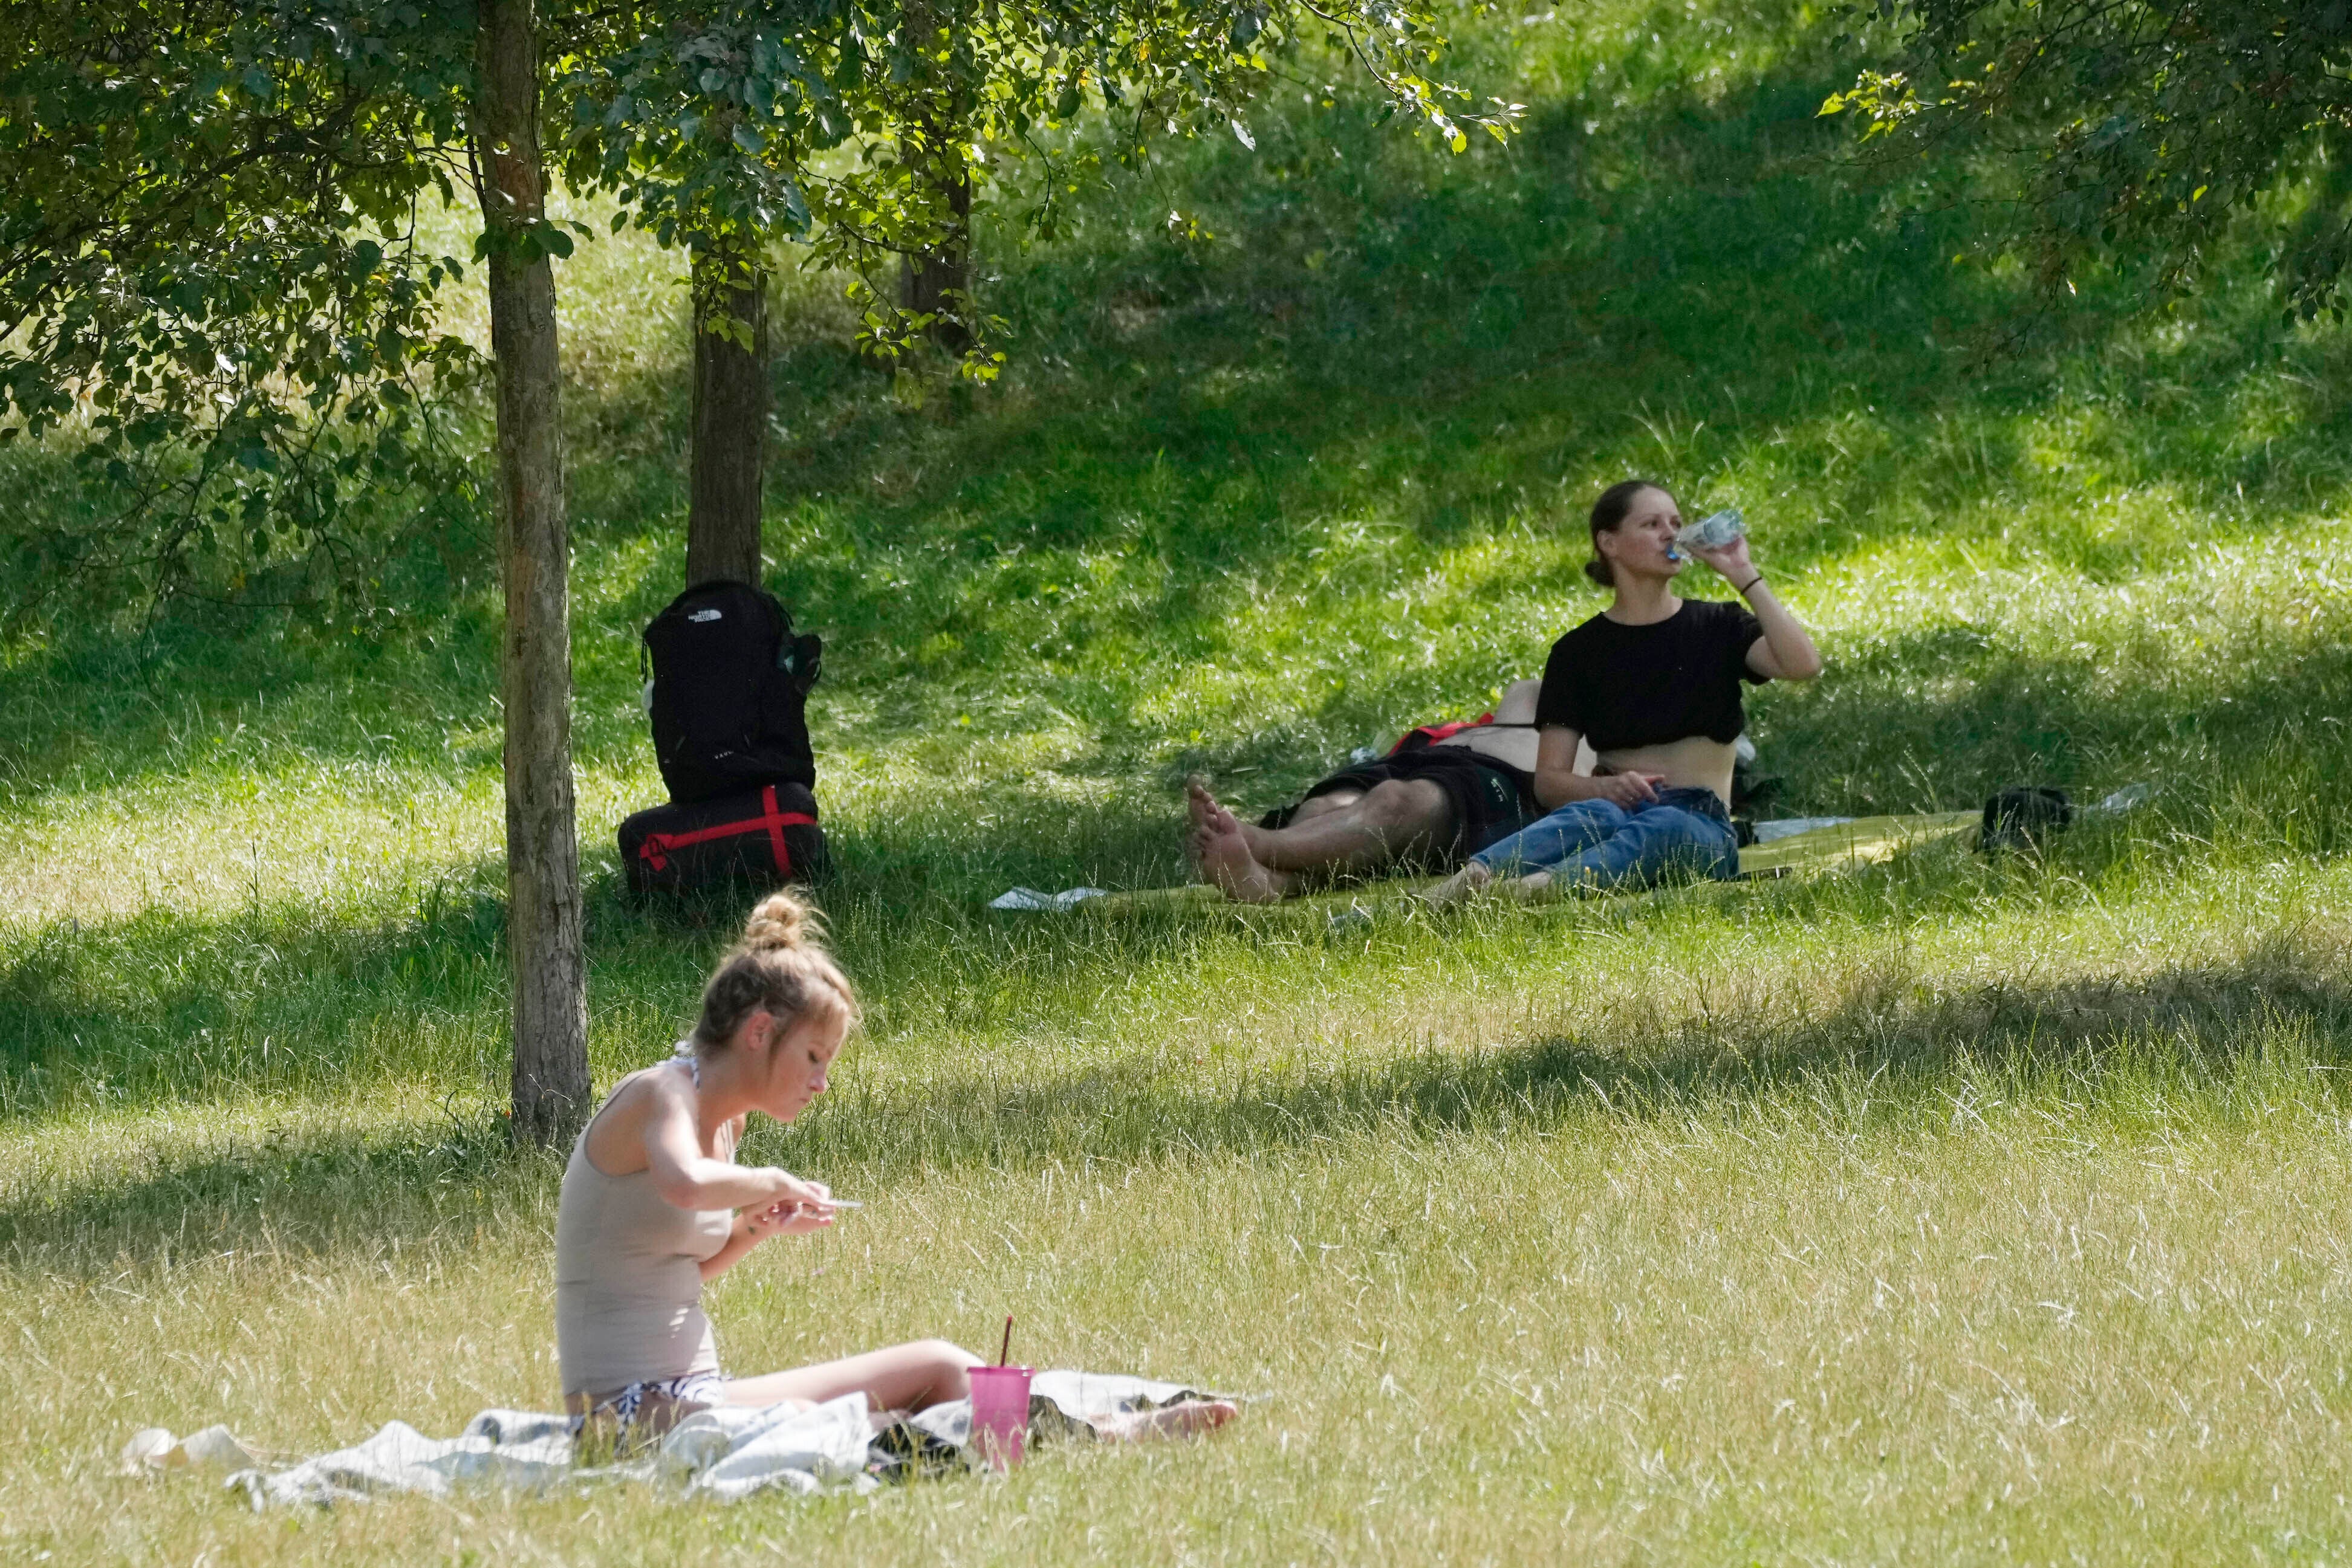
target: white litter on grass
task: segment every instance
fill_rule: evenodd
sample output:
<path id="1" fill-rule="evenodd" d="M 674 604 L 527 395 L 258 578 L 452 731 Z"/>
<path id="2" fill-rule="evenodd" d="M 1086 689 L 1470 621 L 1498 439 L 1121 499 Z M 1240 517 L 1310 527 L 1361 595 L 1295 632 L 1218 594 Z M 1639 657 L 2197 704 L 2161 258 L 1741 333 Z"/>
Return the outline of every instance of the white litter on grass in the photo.
<path id="1" fill-rule="evenodd" d="M 2116 790 L 2087 810 L 2091 814 L 2112 815 L 2124 814 L 2146 803 L 2155 796 L 2156 789 L 2152 783 L 2140 782 Z"/>
<path id="2" fill-rule="evenodd" d="M 158 1427 L 142 1429 L 131 1437 L 121 1451 L 121 1470 L 126 1474 L 145 1474 L 187 1468 L 232 1469 L 251 1467 L 257 1462 L 223 1425 L 215 1425 L 176 1440 L 169 1430 Z"/>
<path id="3" fill-rule="evenodd" d="M 1108 896 L 1108 890 L 1087 886 L 1078 887 L 1050 894 L 1024 886 L 1015 886 L 990 902 L 987 907 L 997 910 L 1025 912 L 1063 913 L 1087 900 Z"/>

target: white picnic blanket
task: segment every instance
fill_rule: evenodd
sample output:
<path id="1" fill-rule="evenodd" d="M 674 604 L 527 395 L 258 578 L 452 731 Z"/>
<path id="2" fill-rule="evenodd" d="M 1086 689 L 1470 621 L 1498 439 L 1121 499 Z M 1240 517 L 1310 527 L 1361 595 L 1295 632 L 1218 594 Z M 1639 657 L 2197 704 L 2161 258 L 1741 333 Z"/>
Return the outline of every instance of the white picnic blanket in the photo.
<path id="1" fill-rule="evenodd" d="M 936 1405 L 879 1435 L 874 1432 L 865 1395 L 853 1394 L 810 1409 L 722 1407 L 698 1412 L 673 1427 L 650 1451 L 616 1464 L 576 1466 L 567 1416 L 495 1408 L 481 1412 L 455 1437 L 435 1439 L 395 1419 L 357 1445 L 277 1469 L 258 1464 L 225 1427 L 213 1427 L 177 1441 L 163 1427 L 139 1432 L 122 1450 L 125 1468 L 139 1474 L 180 1469 L 230 1469 L 226 1484 L 244 1490 L 256 1509 L 299 1503 L 323 1505 L 404 1492 L 442 1497 L 463 1486 L 488 1485 L 530 1490 L 632 1481 L 675 1486 L 688 1495 L 731 1500 L 775 1488 L 800 1494 L 874 1489 L 879 1473 L 902 1473 L 911 1455 L 970 1462 L 970 1402 Z M 1032 1382 L 1030 1427 L 1038 1439 L 1093 1437 L 1096 1422 L 1118 1414 L 1213 1396 L 1185 1385 L 1079 1371 L 1043 1371 Z"/>

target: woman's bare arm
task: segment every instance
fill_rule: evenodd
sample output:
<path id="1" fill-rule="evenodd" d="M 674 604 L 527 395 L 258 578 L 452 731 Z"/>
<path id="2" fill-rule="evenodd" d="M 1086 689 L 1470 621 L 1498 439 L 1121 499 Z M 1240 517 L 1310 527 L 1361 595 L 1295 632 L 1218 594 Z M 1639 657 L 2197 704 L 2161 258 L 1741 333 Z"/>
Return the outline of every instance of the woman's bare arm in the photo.
<path id="1" fill-rule="evenodd" d="M 762 1241 L 782 1234 L 805 1234 L 832 1226 L 835 1217 L 830 1211 L 777 1205 L 746 1210 L 735 1218 L 728 1240 L 719 1252 L 698 1263 L 699 1277 L 706 1283 L 720 1277 Z M 808 1184 L 824 1192 L 824 1184 Z"/>
<path id="2" fill-rule="evenodd" d="M 657 1195 L 677 1207 L 697 1211 L 767 1207 L 783 1201 L 822 1203 L 824 1191 L 776 1167 L 746 1167 L 703 1154 L 691 1097 L 680 1084 L 658 1082 L 648 1084 L 649 1099 L 641 1134 L 649 1174 Z"/>
<path id="3" fill-rule="evenodd" d="M 1777 598 L 1769 584 L 1758 579 L 1745 595 L 1765 635 L 1748 649 L 1746 662 L 1754 673 L 1774 679 L 1807 682 L 1821 674 L 1824 662 L 1806 630 Z"/>
<path id="4" fill-rule="evenodd" d="M 1538 756 L 1532 788 L 1538 801 L 1550 810 L 1580 800 L 1606 799 L 1622 807 L 1630 807 L 1655 798 L 1658 775 L 1638 772 L 1595 775 L 1580 773 L 1575 769 L 1582 738 L 1580 732 L 1565 727 L 1548 727 L 1539 731 Z"/>
<path id="5" fill-rule="evenodd" d="M 1723 576 L 1746 598 L 1764 634 L 1746 651 L 1746 663 L 1754 673 L 1770 679 L 1810 681 L 1822 673 L 1822 660 L 1809 632 L 1778 599 L 1752 560 L 1747 538 L 1741 536 L 1719 549 L 1696 549 L 1692 552 Z"/>

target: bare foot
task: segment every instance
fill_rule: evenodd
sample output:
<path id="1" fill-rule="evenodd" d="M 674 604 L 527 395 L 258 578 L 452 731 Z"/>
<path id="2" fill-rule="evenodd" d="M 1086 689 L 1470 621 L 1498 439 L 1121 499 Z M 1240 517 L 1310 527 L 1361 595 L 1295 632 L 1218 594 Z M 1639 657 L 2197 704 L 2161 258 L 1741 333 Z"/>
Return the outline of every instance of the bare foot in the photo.
<path id="1" fill-rule="evenodd" d="M 1216 818 L 1221 815 L 1234 821 L 1254 858 L 1263 855 L 1266 831 L 1251 822 L 1240 820 L 1218 802 L 1209 789 L 1205 775 L 1193 774 L 1187 779 L 1187 807 L 1192 829 L 1196 834 L 1211 831 Z"/>
<path id="2" fill-rule="evenodd" d="M 1197 773 L 1187 776 L 1185 792 L 1187 817 L 1186 852 L 1199 882 L 1215 881 L 1206 862 L 1208 840 L 1213 836 L 1213 822 L 1219 805 L 1209 791 L 1206 775 Z"/>
<path id="3" fill-rule="evenodd" d="M 1444 908 L 1483 893 L 1494 880 L 1492 871 L 1483 862 L 1472 860 L 1445 880 L 1415 895 L 1432 909 Z"/>
<path id="4" fill-rule="evenodd" d="M 1211 800 L 1209 822 L 1192 838 L 1192 855 L 1203 879 L 1215 884 L 1234 901 L 1258 904 L 1276 902 L 1287 896 L 1296 879 L 1289 873 L 1269 870 L 1255 860 L 1237 821 L 1229 810 Z"/>
<path id="5" fill-rule="evenodd" d="M 1210 791 L 1208 779 L 1204 774 L 1196 773 L 1187 776 L 1185 789 L 1189 826 L 1197 832 L 1207 828 L 1217 803 Z"/>
<path id="6" fill-rule="evenodd" d="M 1126 1412 L 1096 1419 L 1090 1423 L 1100 1438 L 1111 1441 L 1140 1441 L 1159 1438 L 1192 1437 L 1210 1432 L 1232 1421 L 1238 1414 L 1238 1405 L 1227 1400 L 1188 1400 L 1159 1409 Z"/>

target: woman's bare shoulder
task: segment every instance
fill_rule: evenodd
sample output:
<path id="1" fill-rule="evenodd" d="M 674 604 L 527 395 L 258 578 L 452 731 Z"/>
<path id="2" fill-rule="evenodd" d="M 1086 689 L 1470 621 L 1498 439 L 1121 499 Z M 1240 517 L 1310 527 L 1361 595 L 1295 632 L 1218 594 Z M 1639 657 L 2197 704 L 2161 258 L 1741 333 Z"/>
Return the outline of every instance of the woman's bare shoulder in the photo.
<path id="1" fill-rule="evenodd" d="M 617 1082 L 586 1132 L 589 1160 L 601 1173 L 611 1176 L 631 1175 L 648 1167 L 643 1139 L 647 1126 L 657 1117 L 674 1112 L 684 1096 L 683 1075 L 664 1071 L 667 1064 L 658 1064 L 629 1073 Z"/>

